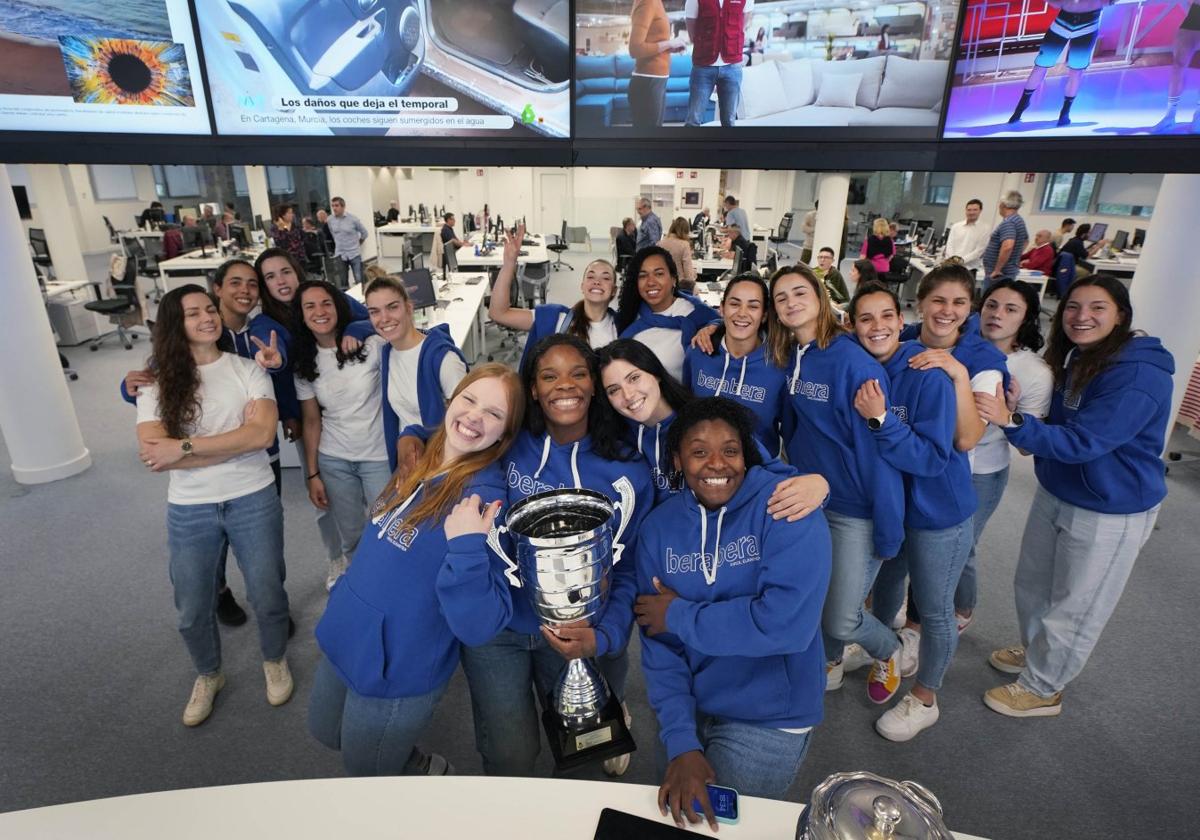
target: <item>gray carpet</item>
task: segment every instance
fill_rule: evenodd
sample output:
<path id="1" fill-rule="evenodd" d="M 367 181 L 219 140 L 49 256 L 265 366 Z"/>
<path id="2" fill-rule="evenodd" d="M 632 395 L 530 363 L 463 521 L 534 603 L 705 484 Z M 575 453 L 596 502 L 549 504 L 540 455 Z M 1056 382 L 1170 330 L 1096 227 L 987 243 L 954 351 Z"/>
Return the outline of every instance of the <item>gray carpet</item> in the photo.
<path id="1" fill-rule="evenodd" d="M 312 515 L 296 469 L 283 474 L 289 587 L 299 631 L 289 650 L 298 694 L 278 710 L 266 704 L 253 624 L 222 632 L 228 683 L 209 722 L 192 731 L 178 723 L 194 675 L 177 633 L 165 565 L 165 476 L 148 476 L 136 458 L 133 410 L 119 401 L 116 389 L 122 373 L 141 362 L 148 348 L 144 339 L 129 353 L 112 344 L 94 355 L 79 347 L 66 351 L 81 377 L 69 385 L 94 465 L 82 475 L 47 486 L 24 487 L 11 480 L 8 452 L 0 442 L 0 776 L 0 811 L 172 788 L 342 775 L 339 757 L 315 743 L 304 729 L 307 694 L 317 653 L 311 634 L 325 602 L 323 562 Z M 964 636 L 941 695 L 942 721 L 909 744 L 892 744 L 875 735 L 871 724 L 881 711 L 865 698 L 865 671 L 849 676 L 842 691 L 827 696 L 826 716 L 790 798 L 802 800 L 827 773 L 862 768 L 893 778 L 919 780 L 940 796 L 952 828 L 990 838 L 1182 837 L 1200 773 L 1200 715 L 1188 699 L 1195 675 L 1186 645 L 1200 574 L 1196 569 L 1200 471 L 1195 463 L 1175 465 L 1169 477 L 1170 495 L 1120 604 L 1084 674 L 1069 688 L 1060 718 L 1018 721 L 996 715 L 981 705 L 980 694 L 1006 679 L 985 664 L 990 649 L 1016 641 L 1011 581 L 1017 547 L 1034 485 L 1031 464 L 1022 459 L 981 546 L 979 618 Z M 465 683 L 458 673 L 442 703 L 424 746 L 445 754 L 461 773 L 479 773 Z M 625 781 L 653 784 L 654 723 L 636 664 L 629 690 L 639 751 Z M 561 272 L 551 284 L 551 299 L 572 301 L 577 273 Z M 1200 450 L 1200 442 L 1176 433 L 1182 447 Z M 245 591 L 235 571 L 230 579 L 239 597 Z"/>

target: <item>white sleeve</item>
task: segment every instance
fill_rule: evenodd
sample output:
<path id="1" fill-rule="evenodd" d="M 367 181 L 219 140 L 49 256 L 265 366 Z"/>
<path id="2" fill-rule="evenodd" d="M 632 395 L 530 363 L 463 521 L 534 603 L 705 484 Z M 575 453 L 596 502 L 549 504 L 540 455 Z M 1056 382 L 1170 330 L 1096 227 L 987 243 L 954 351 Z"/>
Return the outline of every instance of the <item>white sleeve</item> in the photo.
<path id="1" fill-rule="evenodd" d="M 1027 413 L 1039 418 L 1043 418 L 1048 415 L 1054 388 L 1053 371 L 1042 361 L 1038 366 L 1029 365 L 1029 371 L 1024 375 L 1028 382 L 1018 379 L 1021 390 L 1021 394 L 1018 400 L 1018 410 L 1023 413 Z"/>
<path id="2" fill-rule="evenodd" d="M 297 400 L 302 401 L 316 398 L 314 383 L 307 380 L 298 375 L 293 375 Z"/>
<path id="3" fill-rule="evenodd" d="M 439 375 L 442 392 L 447 400 L 451 399 L 454 391 L 460 381 L 465 377 L 467 371 L 464 361 L 456 354 L 448 351 L 443 359 Z"/>
<path id="4" fill-rule="evenodd" d="M 246 382 L 247 392 L 247 400 L 256 400 L 261 399 L 275 401 L 275 392 L 270 377 L 258 364 L 248 360 L 242 360 L 248 362 L 246 368 L 249 374 Z"/>
<path id="5" fill-rule="evenodd" d="M 1000 371 L 994 369 L 990 369 L 979 372 L 971 380 L 971 384 L 972 392 L 980 392 L 989 394 L 994 396 L 998 384 L 1002 383 L 1003 377 Z"/>
<path id="6" fill-rule="evenodd" d="M 139 424 L 146 422 L 155 422 L 160 420 L 158 401 L 158 392 L 157 385 L 151 385 L 140 388 L 136 403 L 137 416 L 135 421 Z"/>

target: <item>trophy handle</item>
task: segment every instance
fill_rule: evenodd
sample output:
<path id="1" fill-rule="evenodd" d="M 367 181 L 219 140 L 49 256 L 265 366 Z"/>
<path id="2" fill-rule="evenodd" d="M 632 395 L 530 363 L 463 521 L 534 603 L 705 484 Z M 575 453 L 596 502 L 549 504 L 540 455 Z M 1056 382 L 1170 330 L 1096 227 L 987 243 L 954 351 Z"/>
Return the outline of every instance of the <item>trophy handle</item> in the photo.
<path id="1" fill-rule="evenodd" d="M 497 526 L 493 524 L 488 533 L 486 540 L 488 545 L 505 563 L 504 573 L 511 586 L 518 588 L 522 586 L 520 578 L 516 573 L 518 568 L 517 564 L 509 557 L 500 542 L 500 536 L 508 530 L 506 526 Z"/>
<path id="2" fill-rule="evenodd" d="M 627 477 L 621 476 L 611 484 L 621 499 L 613 506 L 621 512 L 621 518 L 613 539 L 613 566 L 619 563 L 624 550 L 624 544 L 620 541 L 632 518 L 636 499 L 635 493 L 632 484 Z"/>

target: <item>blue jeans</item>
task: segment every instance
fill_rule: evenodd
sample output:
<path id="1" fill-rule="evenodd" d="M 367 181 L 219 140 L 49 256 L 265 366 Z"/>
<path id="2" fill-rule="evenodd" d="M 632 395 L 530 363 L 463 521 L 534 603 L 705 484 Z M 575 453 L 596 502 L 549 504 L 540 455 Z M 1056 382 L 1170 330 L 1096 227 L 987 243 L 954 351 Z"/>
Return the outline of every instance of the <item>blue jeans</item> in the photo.
<path id="1" fill-rule="evenodd" d="M 732 127 L 736 120 L 736 111 L 740 96 L 743 68 L 742 64 L 730 65 L 692 67 L 689 83 L 689 99 L 686 125 L 698 126 L 703 124 L 705 112 L 714 87 L 717 91 L 720 122 L 723 127 Z"/>
<path id="2" fill-rule="evenodd" d="M 1014 591 L 1021 641 L 1026 650 L 1026 666 L 1018 681 L 1031 692 L 1046 698 L 1064 689 L 1082 670 L 1120 598 L 1137 557 L 1153 529 L 1161 505 L 1136 514 L 1104 514 L 1086 510 L 1060 500 L 1039 486 L 1024 530 L 1014 582 Z"/>
<path id="3" fill-rule="evenodd" d="M 462 648 L 462 666 L 468 681 L 471 698 L 477 748 L 481 755 L 485 773 L 489 775 L 531 776 L 540 750 L 540 730 L 535 693 L 538 703 L 542 703 L 553 688 L 567 662 L 540 635 L 528 635 L 505 629 L 486 645 Z M 597 658 L 598 666 L 616 697 L 622 700 L 629 666 L 627 648 Z"/>
<path id="4" fill-rule="evenodd" d="M 977 604 L 977 574 L 975 562 L 977 546 L 982 533 L 1001 500 L 1008 481 L 1010 467 L 1006 467 L 998 472 L 972 475 L 972 482 L 978 501 L 978 506 L 973 519 L 974 536 L 972 546 L 955 592 L 954 605 L 957 611 L 965 613 L 972 611 Z"/>
<path id="5" fill-rule="evenodd" d="M 308 710 L 308 730 L 322 745 L 341 751 L 346 772 L 353 776 L 425 774 L 425 755 L 415 747 L 417 739 L 427 726 L 446 687 L 442 686 L 426 694 L 413 697 L 379 698 L 361 696 L 346 686 L 328 660 L 322 657 L 317 667 Z"/>
<path id="6" fill-rule="evenodd" d="M 882 566 L 875 585 L 873 611 L 878 620 L 889 622 L 899 609 L 904 599 L 906 575 L 911 576 L 911 592 L 921 617 L 921 634 L 917 680 L 923 686 L 933 691 L 939 690 L 957 646 L 958 636 L 954 612 L 954 592 L 970 549 L 973 533 L 972 516 L 957 525 L 941 530 L 906 528 L 904 544 L 898 557 Z"/>
<path id="7" fill-rule="evenodd" d="M 352 557 L 359 541 L 365 524 L 367 511 L 382 492 L 391 476 L 391 471 L 387 461 L 350 461 L 318 452 L 318 466 L 326 491 L 329 507 L 341 539 L 341 551 L 347 559 Z"/>
<path id="8" fill-rule="evenodd" d="M 889 626 L 864 609 L 863 604 L 874 583 L 883 559 L 874 554 L 872 520 L 848 516 L 827 510 L 825 514 L 831 534 L 833 550 L 832 574 L 822 616 L 823 637 L 826 660 L 832 662 L 841 660 L 846 642 L 858 642 L 874 659 L 887 659 L 898 646 L 898 638 Z"/>
<path id="9" fill-rule="evenodd" d="M 333 561 L 341 557 L 343 540 L 338 528 L 337 523 L 332 511 L 323 511 L 314 506 L 313 509 L 321 539 L 328 560 Z M 303 465 L 307 463 L 302 436 L 294 441 L 301 470 L 305 469 Z M 305 492 L 307 496 L 307 488 Z"/>
<path id="10" fill-rule="evenodd" d="M 343 262 L 353 274 L 356 284 L 362 285 L 364 281 L 363 266 L 363 261 L 361 255 L 348 260 L 341 258 Z"/>
<path id="11" fill-rule="evenodd" d="M 715 772 L 715 784 L 734 788 L 743 795 L 782 799 L 796 776 L 811 743 L 813 731 L 797 734 L 763 726 L 725 720 L 697 712 L 697 735 L 703 747 L 705 757 Z M 664 778 L 667 764 L 665 748 L 659 738 L 656 754 L 660 779 Z"/>
<path id="12" fill-rule="evenodd" d="M 288 625 L 288 597 L 284 587 L 283 530 L 281 501 L 273 486 L 269 485 L 257 491 L 225 502 L 209 504 L 167 504 L 167 528 L 170 578 L 172 582 L 179 629 L 198 674 L 213 674 L 221 669 L 221 648 L 215 613 L 223 546 L 227 539 L 246 584 L 247 595 L 257 621 L 263 660 L 278 660 L 286 653 Z"/>

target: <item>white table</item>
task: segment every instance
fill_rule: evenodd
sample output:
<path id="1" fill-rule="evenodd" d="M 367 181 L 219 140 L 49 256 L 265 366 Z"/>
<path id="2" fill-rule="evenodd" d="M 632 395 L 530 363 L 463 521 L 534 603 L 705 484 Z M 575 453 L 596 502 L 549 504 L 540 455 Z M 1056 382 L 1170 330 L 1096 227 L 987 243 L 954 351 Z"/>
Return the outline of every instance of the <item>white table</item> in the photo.
<path id="1" fill-rule="evenodd" d="M 693 265 L 698 275 L 718 275 L 730 270 L 734 267 L 732 257 L 726 258 L 715 256 L 713 258 L 707 259 L 693 259 Z"/>
<path id="2" fill-rule="evenodd" d="M 1087 261 L 1093 265 L 1096 273 L 1102 272 L 1117 275 L 1131 276 L 1136 272 L 1140 258 L 1135 255 L 1126 255 L 1122 254 L 1106 259 L 1091 259 Z"/>
<path id="3" fill-rule="evenodd" d="M 481 241 L 482 233 L 472 233 L 468 240 L 469 244 L 457 250 L 455 257 L 459 267 L 484 268 L 499 268 L 503 263 L 503 242 L 496 242 L 489 255 L 476 255 L 473 248 Z M 527 233 L 526 237 L 535 241 L 536 245 L 523 245 L 521 249 L 527 253 L 517 258 L 518 265 L 547 263 L 552 261 L 553 257 L 547 248 L 544 235 L 540 234 Z"/>
<path id="4" fill-rule="evenodd" d="M 458 777 L 399 777 L 305 780 L 190 789 L 127 796 L 0 814 L 0 836 L 25 840 L 58 840 L 87 837 L 91 840 L 212 840 L 214 819 L 220 819 L 220 835 L 232 839 L 286 837 L 290 840 L 441 838 L 448 840 L 591 840 L 603 808 L 611 808 L 670 825 L 670 820 L 657 813 L 656 787 L 613 782 L 526 778 Z M 802 805 L 745 796 L 740 797 L 741 820 L 737 825 L 721 825 L 716 840 L 780 840 L 793 837 Z M 692 831 L 695 837 L 715 837 L 705 826 Z M 956 834 L 957 840 L 979 840 L 968 835 Z"/>
<path id="5" fill-rule="evenodd" d="M 481 272 L 458 272 L 449 274 L 449 285 L 444 287 L 439 276 L 434 274 L 435 290 L 439 299 L 451 301 L 446 308 L 430 308 L 413 314 L 418 327 L 426 328 L 445 323 L 449 325 L 452 339 L 470 361 L 486 352 L 485 332 L 486 314 L 483 304 L 484 298 L 489 290 L 488 278 Z M 354 283 L 346 293 L 355 299 L 363 303 L 363 289 Z M 483 278 L 478 282 L 469 284 L 465 281 L 475 278 Z"/>
<path id="6" fill-rule="evenodd" d="M 424 224 L 417 222 L 391 222 L 375 229 L 379 258 L 399 258 L 403 256 L 405 243 L 408 237 L 425 233 L 436 235 L 440 232 L 441 224 Z"/>

